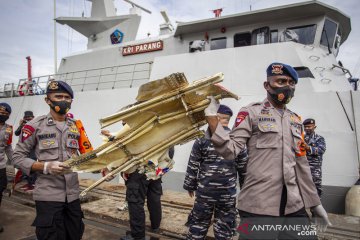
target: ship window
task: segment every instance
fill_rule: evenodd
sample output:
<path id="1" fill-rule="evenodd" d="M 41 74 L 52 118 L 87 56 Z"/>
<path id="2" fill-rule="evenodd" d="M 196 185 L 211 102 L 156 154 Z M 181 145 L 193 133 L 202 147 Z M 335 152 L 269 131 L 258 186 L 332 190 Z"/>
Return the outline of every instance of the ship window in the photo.
<path id="1" fill-rule="evenodd" d="M 286 29 L 283 33 L 283 41 L 292 41 L 297 42 L 303 44 L 313 44 L 314 42 L 315 35 L 316 31 L 316 25 L 314 24 L 312 25 L 308 25 L 304 26 L 294 27 Z"/>
<path id="2" fill-rule="evenodd" d="M 320 44 L 330 48 L 332 48 L 334 41 L 337 29 L 337 24 L 334 22 L 328 19 L 326 19 L 325 22 L 321 37 Z"/>
<path id="3" fill-rule="evenodd" d="M 251 33 L 249 32 L 245 33 L 238 33 L 234 35 L 234 47 L 240 47 L 247 46 L 251 45 Z"/>
<path id="4" fill-rule="evenodd" d="M 203 40 L 195 40 L 190 42 L 189 43 L 189 52 L 204 51 L 205 49 L 205 41 Z"/>
<path id="5" fill-rule="evenodd" d="M 222 49 L 226 48 L 226 37 L 220 37 L 222 38 L 217 38 L 211 39 L 210 49 L 212 50 L 221 49 Z"/>
<path id="6" fill-rule="evenodd" d="M 252 33 L 252 45 L 256 45 L 269 43 L 269 27 L 261 27 L 263 28 L 255 29 Z"/>
<path id="7" fill-rule="evenodd" d="M 271 35 L 270 42 L 273 43 L 277 43 L 278 41 L 278 30 L 272 30 L 270 34 Z"/>

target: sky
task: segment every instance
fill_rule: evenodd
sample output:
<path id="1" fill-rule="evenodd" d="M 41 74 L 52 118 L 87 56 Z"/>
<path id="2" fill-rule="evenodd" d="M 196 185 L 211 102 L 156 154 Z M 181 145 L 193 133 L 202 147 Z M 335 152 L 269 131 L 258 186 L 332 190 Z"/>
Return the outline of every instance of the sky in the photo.
<path id="1" fill-rule="evenodd" d="M 32 56 L 32 72 L 33 76 L 49 75 L 54 73 L 54 49 L 53 45 L 54 33 L 54 6 L 52 0 L 0 0 L 0 87 L 6 83 L 12 82 L 17 83 L 19 79 L 27 77 L 27 71 L 26 56 Z M 145 38 L 149 32 L 153 36 L 157 36 L 159 31 L 159 24 L 164 22 L 160 14 L 160 10 L 166 10 L 171 21 L 176 25 L 176 21 L 183 22 L 213 17 L 212 9 L 223 8 L 222 16 L 237 13 L 250 11 L 250 6 L 254 10 L 299 2 L 302 0 L 132 0 L 138 4 L 152 11 L 151 15 L 143 12 L 137 39 Z M 360 4 L 360 0 L 322 0 L 327 4 L 337 8 L 349 16 L 352 23 L 352 31 L 349 37 L 341 47 L 338 58 L 352 73 L 356 77 L 360 77 L 360 15 L 358 11 Z M 59 64 L 62 57 L 81 51 L 86 51 L 87 39 L 80 34 L 66 26 L 57 24 L 57 55 Z M 84 0 L 56 0 L 56 16 L 70 16 L 79 17 L 84 13 L 85 18 L 91 15 L 91 2 Z M 127 14 L 129 9 L 130 5 L 122 0 L 114 0 L 118 15 Z"/>

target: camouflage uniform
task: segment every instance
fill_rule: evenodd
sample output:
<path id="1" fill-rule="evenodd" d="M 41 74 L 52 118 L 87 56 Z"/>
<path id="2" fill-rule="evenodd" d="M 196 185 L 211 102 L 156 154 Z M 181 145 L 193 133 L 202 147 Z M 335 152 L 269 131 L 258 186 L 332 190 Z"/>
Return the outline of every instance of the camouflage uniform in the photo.
<path id="1" fill-rule="evenodd" d="M 317 191 L 320 198 L 322 194 L 322 168 L 323 154 L 325 153 L 326 149 L 326 145 L 325 141 L 323 137 L 315 133 L 310 134 L 312 135 L 305 135 L 305 141 L 311 149 L 307 152 L 307 159 L 308 159 L 311 172 L 313 180 L 317 189 Z"/>
<path id="2" fill-rule="evenodd" d="M 238 175 L 239 181 L 240 190 L 243 186 L 246 174 L 246 170 L 248 158 L 248 155 L 247 150 L 244 150 L 240 152 L 240 154 L 236 157 L 235 164 Z"/>
<path id="3" fill-rule="evenodd" d="M 188 165 L 183 188 L 189 191 L 196 191 L 196 200 L 192 211 L 189 217 L 188 224 L 190 225 L 187 239 L 205 239 L 211 220 L 214 211 L 214 234 L 216 239 L 232 239 L 236 216 L 236 174 L 235 161 L 227 161 L 217 154 L 210 140 L 205 138 L 201 138 L 196 140 L 193 146 Z"/>

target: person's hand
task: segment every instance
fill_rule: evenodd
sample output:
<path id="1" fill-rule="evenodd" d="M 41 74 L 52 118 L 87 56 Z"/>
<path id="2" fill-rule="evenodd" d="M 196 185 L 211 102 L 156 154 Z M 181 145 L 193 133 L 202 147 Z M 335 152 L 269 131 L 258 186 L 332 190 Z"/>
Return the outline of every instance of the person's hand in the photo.
<path id="1" fill-rule="evenodd" d="M 189 196 L 192 198 L 194 197 L 194 191 L 188 191 Z"/>
<path id="2" fill-rule="evenodd" d="M 101 134 L 107 137 L 110 137 L 111 135 L 109 130 L 103 129 L 105 130 L 101 130 Z"/>
<path id="3" fill-rule="evenodd" d="M 331 222 L 329 220 L 328 215 L 326 211 L 321 204 L 311 208 L 311 209 L 315 216 L 315 223 L 318 227 L 318 230 L 321 232 L 325 232 L 327 228 L 327 226 L 332 226 Z"/>
<path id="4" fill-rule="evenodd" d="M 304 140 L 303 145 L 304 143 L 304 147 L 306 151 L 310 151 L 310 147 Z"/>
<path id="5" fill-rule="evenodd" d="M 43 173 L 45 174 L 58 175 L 64 175 L 64 174 L 72 172 L 69 166 L 64 165 L 64 163 L 63 162 L 55 161 L 51 161 L 49 162 L 45 162 L 44 165 Z"/>
<path id="6" fill-rule="evenodd" d="M 127 181 L 129 177 L 129 174 L 123 172 L 122 171 L 121 176 L 124 180 L 125 181 Z"/>
<path id="7" fill-rule="evenodd" d="M 220 105 L 216 99 L 212 96 L 211 96 L 207 98 L 211 99 L 210 100 L 210 103 L 208 107 L 204 110 L 205 116 L 217 116 L 217 112 L 219 108 Z"/>
<path id="8" fill-rule="evenodd" d="M 106 181 L 108 182 L 114 179 L 115 177 L 114 175 L 110 176 L 106 176 L 111 172 L 106 168 L 103 168 L 101 171 L 103 177 L 106 177 Z"/>
<path id="9" fill-rule="evenodd" d="M 307 150 L 307 148 L 308 146 L 304 140 L 300 140 L 299 145 L 299 150 L 302 152 L 306 152 Z"/>
<path id="10" fill-rule="evenodd" d="M 22 126 L 26 124 L 26 121 L 23 119 L 21 119 L 19 123 L 20 126 Z"/>

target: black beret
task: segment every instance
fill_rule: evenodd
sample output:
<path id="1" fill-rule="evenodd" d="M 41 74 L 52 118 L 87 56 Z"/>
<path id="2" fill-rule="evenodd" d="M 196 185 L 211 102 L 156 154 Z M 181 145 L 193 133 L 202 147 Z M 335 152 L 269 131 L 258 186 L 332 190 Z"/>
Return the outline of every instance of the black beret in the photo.
<path id="1" fill-rule="evenodd" d="M 53 80 L 55 81 L 50 81 L 47 87 L 47 93 L 57 93 L 64 92 L 68 93 L 71 97 L 72 98 L 74 98 L 73 90 L 72 89 L 66 82 L 62 81 L 57 81 Z"/>
<path id="2" fill-rule="evenodd" d="M 13 112 L 12 111 L 11 106 L 7 103 L 3 102 L 1 103 L 0 104 L 0 105 L 3 109 L 9 113 Z"/>
<path id="3" fill-rule="evenodd" d="M 267 73 L 267 77 L 274 76 L 285 75 L 290 76 L 297 84 L 298 82 L 298 75 L 296 71 L 292 66 L 285 64 L 277 62 L 273 62 L 275 63 L 270 64 L 267 69 L 266 71 Z"/>
<path id="4" fill-rule="evenodd" d="M 218 111 L 216 112 L 218 113 L 225 114 L 231 116 L 233 115 L 233 112 L 232 111 L 228 106 L 224 105 L 221 104 L 219 107 Z"/>
<path id="5" fill-rule="evenodd" d="M 25 111 L 24 113 L 24 117 L 34 117 L 33 112 L 31 111 Z"/>
<path id="6" fill-rule="evenodd" d="M 304 120 L 303 125 L 314 124 L 315 124 L 315 120 L 311 118 Z"/>

